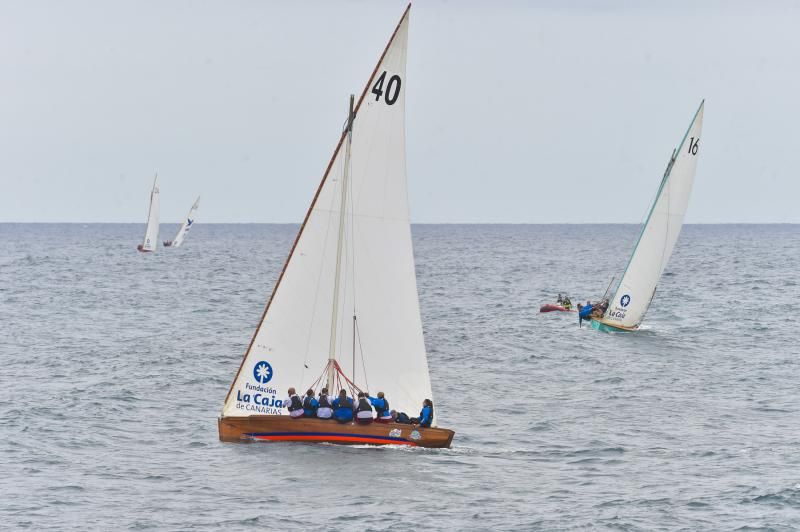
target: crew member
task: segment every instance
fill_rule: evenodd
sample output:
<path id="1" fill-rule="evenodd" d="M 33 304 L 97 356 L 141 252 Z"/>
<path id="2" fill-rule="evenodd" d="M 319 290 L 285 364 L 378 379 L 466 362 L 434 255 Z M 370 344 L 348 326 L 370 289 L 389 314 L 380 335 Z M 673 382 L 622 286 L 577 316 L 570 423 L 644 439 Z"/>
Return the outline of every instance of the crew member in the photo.
<path id="1" fill-rule="evenodd" d="M 608 307 L 608 303 L 607 300 L 603 300 L 600 304 L 594 306 L 594 309 L 592 310 L 591 317 L 595 319 L 598 319 L 603 317 Z"/>
<path id="2" fill-rule="evenodd" d="M 581 324 L 584 319 L 589 320 L 593 310 L 593 306 L 592 306 L 590 301 L 587 301 L 585 306 L 578 305 L 579 325 Z"/>
<path id="3" fill-rule="evenodd" d="M 356 408 L 356 421 L 360 424 L 368 424 L 373 422 L 373 409 L 368 398 L 367 394 L 359 391 Z"/>
<path id="4" fill-rule="evenodd" d="M 316 412 L 317 418 L 322 419 L 331 419 L 333 412 L 332 406 L 328 396 L 328 387 L 323 387 L 319 395 L 317 411 Z"/>
<path id="5" fill-rule="evenodd" d="M 288 390 L 288 397 L 283 403 L 289 411 L 289 415 L 294 419 L 298 418 L 303 417 L 304 413 L 303 406 L 303 402 L 297 394 L 294 387 L 290 387 Z"/>
<path id="6" fill-rule="evenodd" d="M 433 405 L 431 399 L 425 399 L 423 402 L 423 406 L 419 418 L 412 418 L 411 420 L 412 424 L 417 424 L 421 427 L 430 427 L 432 423 L 433 417 Z"/>
<path id="7" fill-rule="evenodd" d="M 388 400 L 386 400 L 383 392 L 378 392 L 377 397 L 368 396 L 369 401 L 376 411 L 376 417 L 375 421 L 383 423 L 389 423 L 394 419 L 390 410 Z"/>
<path id="8" fill-rule="evenodd" d="M 308 389 L 306 395 L 303 400 L 303 408 L 305 417 L 316 417 L 316 413 L 318 406 L 318 401 L 314 397 L 314 393 L 313 389 Z"/>
<path id="9" fill-rule="evenodd" d="M 340 392 L 339 397 L 333 401 L 332 406 L 334 410 L 333 416 L 339 423 L 346 423 L 353 420 L 353 400 L 347 396 L 347 393 L 343 388 Z"/>
<path id="10" fill-rule="evenodd" d="M 562 306 L 566 309 L 570 311 L 572 306 L 570 298 L 566 295 L 563 298 Z"/>
<path id="11" fill-rule="evenodd" d="M 557 303 L 558 305 L 562 305 L 564 304 L 564 300 L 561 294 L 560 293 L 558 294 Z"/>

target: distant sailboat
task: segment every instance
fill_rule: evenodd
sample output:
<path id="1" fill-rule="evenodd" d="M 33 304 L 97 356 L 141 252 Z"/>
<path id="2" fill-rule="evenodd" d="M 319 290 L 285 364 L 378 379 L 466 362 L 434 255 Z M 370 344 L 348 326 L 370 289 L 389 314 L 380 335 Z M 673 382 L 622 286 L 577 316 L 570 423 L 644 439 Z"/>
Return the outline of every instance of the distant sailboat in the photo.
<path id="1" fill-rule="evenodd" d="M 678 147 L 673 153 L 668 164 L 652 206 L 643 226 L 636 245 L 608 308 L 602 318 L 592 319 L 592 328 L 605 331 L 632 331 L 638 329 L 654 297 L 658 282 L 668 262 L 681 230 L 694 179 L 702 129 L 704 101 L 700 105 L 686 133 Z"/>
<path id="2" fill-rule="evenodd" d="M 200 197 L 198 197 L 192 206 L 186 218 L 175 237 L 172 241 L 164 241 L 163 244 L 166 247 L 180 247 L 183 243 L 189 231 L 193 225 L 195 220 L 196 214 L 199 204 Z"/>
<path id="3" fill-rule="evenodd" d="M 136 248 L 141 252 L 152 252 L 156 250 L 159 230 L 159 198 L 158 175 L 156 174 L 151 192 L 149 210 L 146 230 L 143 242 Z"/>
<path id="4" fill-rule="evenodd" d="M 218 425 L 221 441 L 314 441 L 334 443 L 390 444 L 430 447 L 449 447 L 454 431 L 440 428 L 422 428 L 393 422 L 364 425 L 311 418 L 291 419 L 286 413 L 283 397 L 289 387 L 297 387 L 301 394 L 308 388 L 317 391 L 326 384 L 333 399 L 339 390 L 383 392 L 394 410 L 416 413 L 423 400 L 432 396 L 419 307 L 408 210 L 405 146 L 405 91 L 409 4 L 355 107 L 352 95 L 346 125 L 269 300 L 261 320 L 229 390 Z"/>

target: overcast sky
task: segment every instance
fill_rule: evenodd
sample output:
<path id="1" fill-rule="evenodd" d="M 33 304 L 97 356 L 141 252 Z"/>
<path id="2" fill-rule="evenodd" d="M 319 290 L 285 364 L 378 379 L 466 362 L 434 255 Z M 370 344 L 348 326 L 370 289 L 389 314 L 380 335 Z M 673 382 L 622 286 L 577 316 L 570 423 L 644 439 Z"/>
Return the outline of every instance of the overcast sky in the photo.
<path id="1" fill-rule="evenodd" d="M 414 222 L 641 222 L 672 151 L 681 138 L 702 98 L 707 100 L 698 172 L 686 222 L 800 222 L 800 125 L 800 3 L 794 2 L 463 1 L 419 0 L 411 8 L 407 82 L 407 142 L 411 213 Z M 201 193 L 200 222 L 297 222 L 302 219 L 338 138 L 350 92 L 360 92 L 404 9 L 406 1 L 269 2 L 265 1 L 0 1 L 0 221 L 144 222 L 153 172 L 160 172 L 162 222 L 177 222 Z"/>

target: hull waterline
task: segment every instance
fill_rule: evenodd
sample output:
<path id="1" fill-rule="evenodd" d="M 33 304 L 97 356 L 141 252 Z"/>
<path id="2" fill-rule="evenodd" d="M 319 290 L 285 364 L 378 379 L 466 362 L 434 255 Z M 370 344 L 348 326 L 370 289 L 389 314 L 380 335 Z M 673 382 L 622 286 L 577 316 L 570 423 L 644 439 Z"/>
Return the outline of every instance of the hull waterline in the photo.
<path id="1" fill-rule="evenodd" d="M 636 330 L 635 328 L 628 328 L 615 326 L 607 323 L 601 320 L 592 319 L 590 323 L 592 328 L 599 331 L 606 332 L 624 332 L 622 333 L 632 332 Z"/>
<path id="2" fill-rule="evenodd" d="M 395 445 L 434 448 L 449 448 L 454 435 L 453 431 L 441 428 L 422 428 L 406 424 L 372 422 L 366 426 L 352 422 L 342 424 L 332 420 L 323 420 L 312 418 L 293 419 L 289 416 L 273 415 L 236 416 L 218 418 L 219 437 L 222 442 L 284 441 L 305 442 L 314 442 L 351 445 L 361 444 L 378 445 Z"/>

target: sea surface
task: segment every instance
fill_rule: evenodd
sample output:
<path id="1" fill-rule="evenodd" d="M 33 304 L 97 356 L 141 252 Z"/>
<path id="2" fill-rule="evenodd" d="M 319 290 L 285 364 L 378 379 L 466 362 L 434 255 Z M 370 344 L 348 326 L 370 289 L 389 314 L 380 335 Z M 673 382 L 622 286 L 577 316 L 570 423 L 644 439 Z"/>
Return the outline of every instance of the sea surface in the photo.
<path id="1" fill-rule="evenodd" d="M 224 444 L 218 441 L 216 417 L 297 229 L 297 225 L 214 225 L 197 223 L 182 248 L 136 253 L 143 225 L 0 224 L 0 530 L 572 530 L 800 530 L 800 352 L 796 314 L 800 268 L 800 225 L 710 225 L 685 227 L 640 333 L 609 334 L 578 326 L 574 313 L 538 314 L 538 307 L 566 291 L 574 301 L 599 298 L 613 276 L 622 272 L 638 232 L 636 225 L 416 225 L 413 230 L 422 314 L 439 424 L 457 431 L 451 450 L 434 450 L 280 443 Z M 172 236 L 178 226 L 162 224 L 161 235 Z"/>

